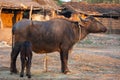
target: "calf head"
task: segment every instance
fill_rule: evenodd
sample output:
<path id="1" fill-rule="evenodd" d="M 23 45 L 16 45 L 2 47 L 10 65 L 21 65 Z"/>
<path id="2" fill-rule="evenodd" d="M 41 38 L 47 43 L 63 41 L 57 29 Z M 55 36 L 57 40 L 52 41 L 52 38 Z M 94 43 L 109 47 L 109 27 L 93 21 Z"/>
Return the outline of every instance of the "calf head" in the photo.
<path id="1" fill-rule="evenodd" d="M 106 28 L 104 25 L 92 16 L 88 16 L 88 17 L 84 19 L 84 20 L 80 18 L 80 25 L 86 29 L 89 33 L 93 33 L 106 32 L 107 29 Z"/>

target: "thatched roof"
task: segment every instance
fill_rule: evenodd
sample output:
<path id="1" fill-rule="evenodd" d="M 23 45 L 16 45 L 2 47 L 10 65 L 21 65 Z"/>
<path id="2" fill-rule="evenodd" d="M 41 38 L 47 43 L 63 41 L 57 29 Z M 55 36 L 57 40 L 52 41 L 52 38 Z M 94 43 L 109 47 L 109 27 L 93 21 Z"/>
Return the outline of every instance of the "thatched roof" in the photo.
<path id="1" fill-rule="evenodd" d="M 60 9 L 60 6 L 57 5 L 55 1 L 51 0 L 32 0 L 35 1 L 45 8 L 55 9 L 56 10 Z"/>
<path id="2" fill-rule="evenodd" d="M 59 7 L 55 4 L 56 3 L 51 0 L 0 0 L 0 7 L 4 8 L 5 9 L 30 9 L 31 5 L 32 5 L 34 10 L 37 9 L 45 8 L 48 9 L 58 9 Z"/>
<path id="3" fill-rule="evenodd" d="M 76 11 L 87 15 L 97 15 L 95 16 L 99 15 L 97 16 L 101 15 L 101 16 L 105 15 L 109 15 L 120 16 L 120 4 L 107 4 L 103 3 L 97 4 L 90 4 L 83 2 L 69 2 L 62 5 L 62 6 L 72 11 Z"/>

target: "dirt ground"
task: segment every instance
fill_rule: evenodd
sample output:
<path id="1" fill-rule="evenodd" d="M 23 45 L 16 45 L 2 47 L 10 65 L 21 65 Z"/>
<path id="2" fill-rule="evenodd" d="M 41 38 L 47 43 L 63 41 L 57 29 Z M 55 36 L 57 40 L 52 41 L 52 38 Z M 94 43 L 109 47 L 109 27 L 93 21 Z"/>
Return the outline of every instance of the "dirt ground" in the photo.
<path id="1" fill-rule="evenodd" d="M 37 54 L 33 53 L 32 67 L 31 72 L 32 72 L 32 76 L 31 80 L 120 80 L 120 35 L 114 34 L 90 34 L 82 41 L 76 44 L 73 49 L 72 53 L 69 54 L 69 59 L 68 64 L 70 71 L 71 69 L 71 74 L 67 74 L 67 75 L 61 73 L 60 67 L 61 68 L 59 56 L 58 52 L 56 52 L 48 54 L 48 72 L 45 72 L 44 67 L 44 60 L 45 54 Z M 28 80 L 26 76 L 24 78 L 20 78 L 19 75 L 20 74 L 15 74 L 11 75 L 9 70 L 10 62 L 10 58 L 11 46 L 9 46 L 7 44 L 3 44 L 4 43 L 0 42 L 2 46 L 0 46 L 0 80 Z M 20 57 L 18 57 L 17 62 L 17 68 L 20 72 Z"/>

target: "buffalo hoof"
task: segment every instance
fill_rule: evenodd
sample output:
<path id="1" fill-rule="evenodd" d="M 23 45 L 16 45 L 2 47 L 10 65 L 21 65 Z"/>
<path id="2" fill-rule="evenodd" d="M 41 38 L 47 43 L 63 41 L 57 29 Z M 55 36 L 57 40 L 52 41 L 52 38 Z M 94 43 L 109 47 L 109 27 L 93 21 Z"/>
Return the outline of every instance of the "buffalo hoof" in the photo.
<path id="1" fill-rule="evenodd" d="M 24 75 L 22 74 L 20 74 L 20 77 L 24 77 Z"/>
<path id="2" fill-rule="evenodd" d="M 31 75 L 30 74 L 26 74 L 27 77 L 30 78 L 31 78 Z"/>
<path id="3" fill-rule="evenodd" d="M 66 74 L 71 74 L 71 72 L 69 71 L 66 71 L 62 73 Z"/>
<path id="4" fill-rule="evenodd" d="M 31 75 L 29 75 L 28 78 L 31 78 Z"/>
<path id="5" fill-rule="evenodd" d="M 16 70 L 12 70 L 11 69 L 10 74 L 17 74 L 18 73 L 17 69 Z"/>

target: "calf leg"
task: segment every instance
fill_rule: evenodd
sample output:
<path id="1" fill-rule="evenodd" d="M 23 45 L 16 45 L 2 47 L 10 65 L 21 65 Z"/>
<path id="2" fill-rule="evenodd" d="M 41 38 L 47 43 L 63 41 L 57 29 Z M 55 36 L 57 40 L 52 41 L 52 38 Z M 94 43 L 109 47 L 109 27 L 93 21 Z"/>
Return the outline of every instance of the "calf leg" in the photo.
<path id="1" fill-rule="evenodd" d="M 61 51 L 60 53 L 61 65 L 61 70 L 64 74 L 68 74 L 66 73 L 70 72 L 67 65 L 68 65 L 68 51 Z"/>

